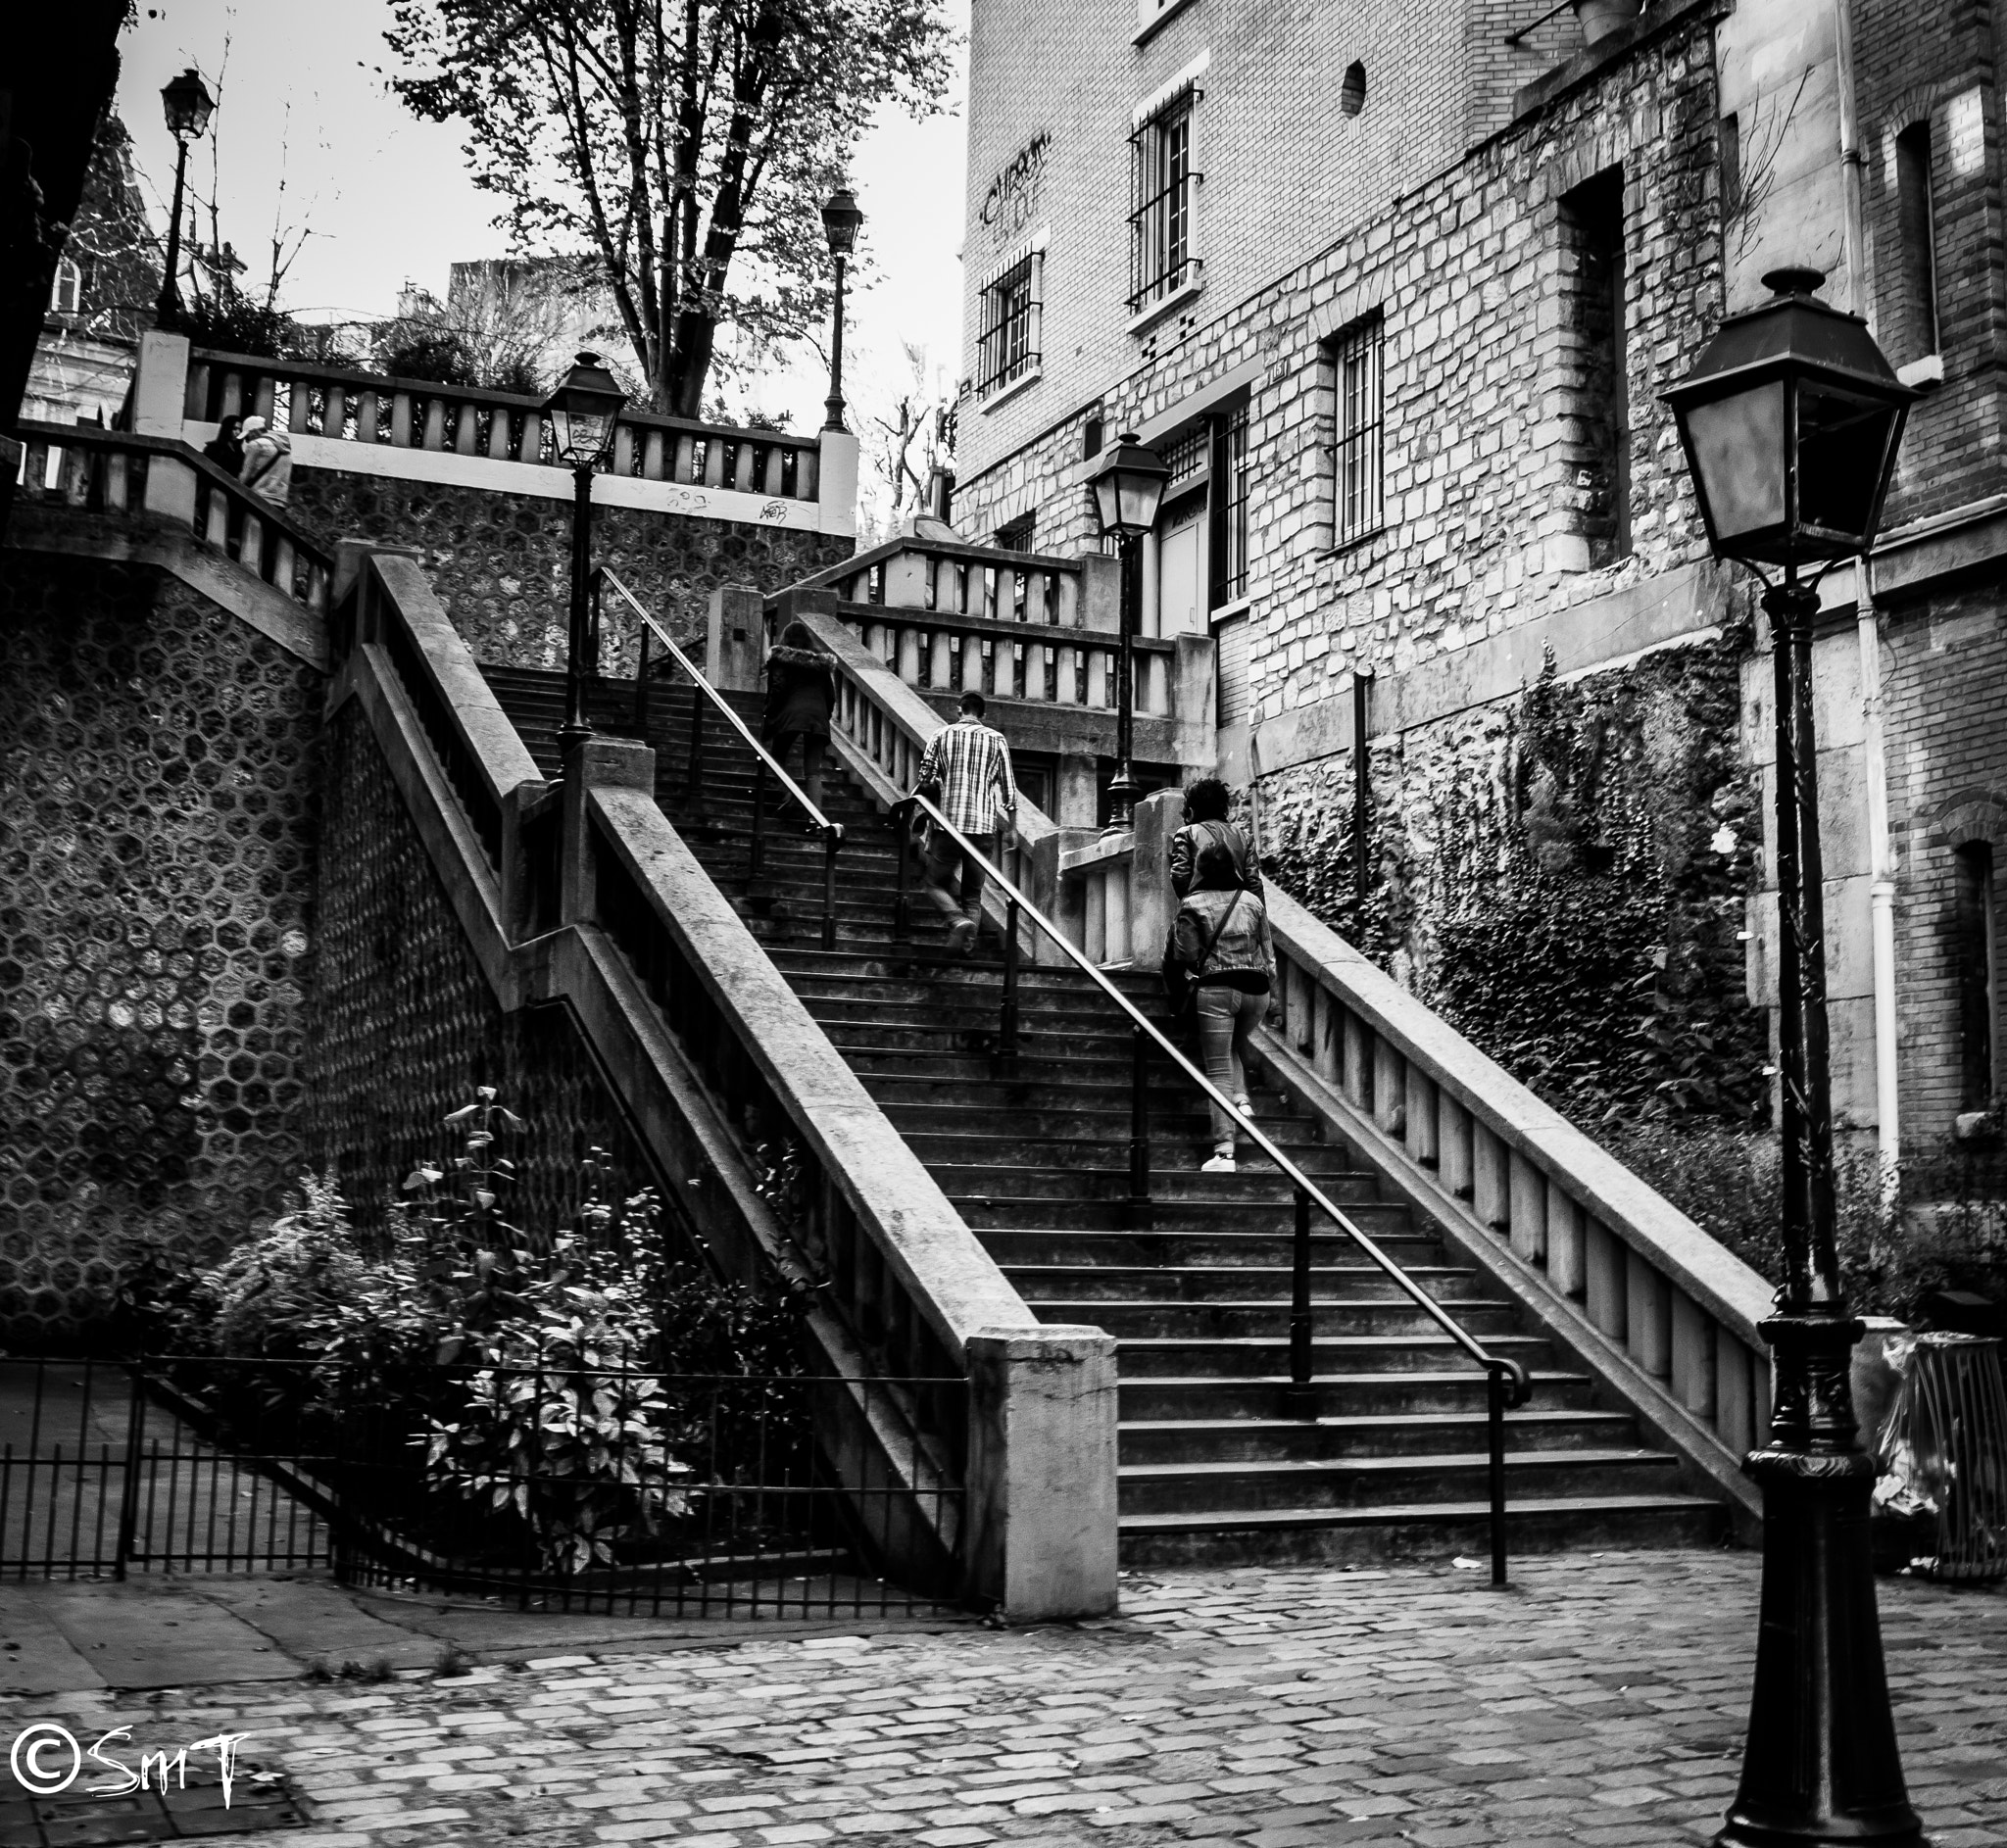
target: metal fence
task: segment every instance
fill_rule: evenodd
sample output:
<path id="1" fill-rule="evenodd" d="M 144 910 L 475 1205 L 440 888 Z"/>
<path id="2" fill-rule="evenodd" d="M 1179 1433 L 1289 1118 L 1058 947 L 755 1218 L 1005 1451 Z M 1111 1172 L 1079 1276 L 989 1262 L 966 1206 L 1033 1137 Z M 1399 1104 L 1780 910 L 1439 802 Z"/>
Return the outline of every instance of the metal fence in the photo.
<path id="1" fill-rule="evenodd" d="M 895 1471 L 882 1447 L 850 1440 L 869 1413 L 878 1428 L 919 1389 L 934 1403 L 965 1393 L 965 1382 L 793 1376 L 691 1376 L 609 1367 L 436 1365 L 373 1374 L 367 1392 L 310 1361 L 178 1357 L 130 1362 L 0 1359 L 0 1577 L 13 1579 L 318 1570 L 360 1586 L 500 1598 L 523 1608 L 659 1615 L 804 1617 L 922 1613 L 960 1601 L 962 1490 L 930 1457 Z"/>

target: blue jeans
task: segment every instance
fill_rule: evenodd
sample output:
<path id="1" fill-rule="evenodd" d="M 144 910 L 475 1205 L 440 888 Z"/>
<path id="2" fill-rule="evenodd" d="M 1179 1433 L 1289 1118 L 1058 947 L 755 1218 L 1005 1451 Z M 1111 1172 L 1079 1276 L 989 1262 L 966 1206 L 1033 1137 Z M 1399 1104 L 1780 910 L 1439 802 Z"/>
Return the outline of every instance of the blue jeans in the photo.
<path id="1" fill-rule="evenodd" d="M 1250 1051 L 1250 1034 L 1266 1015 L 1269 998 L 1268 993 L 1250 993 L 1225 986 L 1199 986 L 1195 995 L 1202 1062 L 1208 1079 L 1232 1099 L 1248 1094 L 1246 1067 Z M 1237 1119 L 1209 1099 L 1214 1145 L 1229 1152 L 1236 1143 Z"/>
<path id="2" fill-rule="evenodd" d="M 986 880 L 983 865 L 945 835 L 936 843 L 931 841 L 925 857 L 924 878 L 929 895 L 941 912 L 949 918 L 963 917 L 981 924 L 981 901 Z M 967 834 L 967 839 L 975 851 L 986 858 L 995 859 L 996 834 Z M 955 879 L 960 901 L 947 889 L 949 880 Z"/>

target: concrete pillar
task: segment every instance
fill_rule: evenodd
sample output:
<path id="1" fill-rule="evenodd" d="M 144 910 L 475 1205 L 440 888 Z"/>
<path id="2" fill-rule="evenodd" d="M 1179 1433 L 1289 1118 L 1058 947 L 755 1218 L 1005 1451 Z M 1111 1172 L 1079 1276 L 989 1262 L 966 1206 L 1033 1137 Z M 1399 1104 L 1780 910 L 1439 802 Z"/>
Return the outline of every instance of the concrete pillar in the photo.
<path id="1" fill-rule="evenodd" d="M 586 808 L 588 795 L 595 788 L 626 788 L 654 794 L 656 752 L 636 741 L 594 735 L 573 748 L 563 756 L 560 859 L 560 924 L 593 922 L 597 914 L 592 870 L 591 839 Z"/>
<path id="2" fill-rule="evenodd" d="M 142 334 L 132 396 L 133 433 L 180 440 L 185 419 L 190 342 L 186 335 L 157 330 Z"/>
<path id="3" fill-rule="evenodd" d="M 1120 628 L 1120 559 L 1101 552 L 1081 555 L 1081 627 L 1114 634 Z"/>
<path id="4" fill-rule="evenodd" d="M 817 530 L 827 535 L 854 536 L 856 532 L 856 510 L 859 450 L 858 439 L 853 433 L 824 431 L 820 435 L 817 500 Z"/>
<path id="5" fill-rule="evenodd" d="M 1111 1614 L 1117 1605 L 1116 1390 L 1115 1341 L 1096 1327 L 1053 1325 L 1038 1329 L 977 1333 L 966 1343 L 970 1397 L 966 1553 L 972 1595 L 995 1599 L 1013 1624 Z"/>
<path id="6" fill-rule="evenodd" d="M 1129 924 L 1132 967 L 1154 972 L 1161 967 L 1162 948 L 1180 903 L 1170 883 L 1168 868 L 1168 844 L 1185 817 L 1183 790 L 1166 790 L 1155 793 L 1135 805 L 1133 831 L 1134 847 L 1130 872 Z"/>
<path id="7" fill-rule="evenodd" d="M 752 691 L 759 687 L 764 654 L 763 600 L 759 591 L 743 586 L 724 586 L 710 593 L 704 665 L 705 676 L 720 691 Z"/>
<path id="8" fill-rule="evenodd" d="M 149 458 L 144 498 L 145 511 L 192 529 L 195 517 L 196 496 L 196 469 L 178 456 L 156 452 Z"/>
<path id="9" fill-rule="evenodd" d="M 1056 759 L 1052 818 L 1062 829 L 1093 830 L 1099 821 L 1098 759 L 1090 754 L 1061 753 Z"/>
<path id="10" fill-rule="evenodd" d="M 1183 633 L 1177 637 L 1170 701 L 1176 760 L 1187 772 L 1210 772 L 1217 758 L 1216 645 L 1211 635 Z"/>

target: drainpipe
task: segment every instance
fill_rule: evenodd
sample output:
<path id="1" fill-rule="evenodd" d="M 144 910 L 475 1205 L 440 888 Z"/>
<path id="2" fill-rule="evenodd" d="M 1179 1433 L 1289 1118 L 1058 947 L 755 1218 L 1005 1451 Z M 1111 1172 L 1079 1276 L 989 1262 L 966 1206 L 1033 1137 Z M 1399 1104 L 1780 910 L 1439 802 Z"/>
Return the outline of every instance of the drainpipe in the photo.
<path id="1" fill-rule="evenodd" d="M 1870 559 L 1863 556 L 1855 560 L 1857 625 L 1864 716 L 1864 775 L 1869 854 L 1878 1146 L 1885 1206 L 1892 1206 L 1899 1174 L 1900 1154 L 1893 865 L 1889 830 L 1880 639 Z M 1849 310 L 1872 321 L 1872 308 L 1865 270 L 1862 154 L 1855 95 L 1850 0 L 1834 0 L 1837 98 L 1843 192 L 1843 250 Z"/>

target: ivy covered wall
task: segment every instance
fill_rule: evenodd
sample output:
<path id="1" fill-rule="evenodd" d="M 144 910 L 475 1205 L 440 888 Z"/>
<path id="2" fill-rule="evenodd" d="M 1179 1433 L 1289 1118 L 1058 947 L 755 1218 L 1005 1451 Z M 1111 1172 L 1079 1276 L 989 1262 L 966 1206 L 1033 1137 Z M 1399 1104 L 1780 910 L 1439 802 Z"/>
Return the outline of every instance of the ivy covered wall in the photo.
<path id="1" fill-rule="evenodd" d="M 1352 764 L 1349 751 L 1262 779 L 1259 792 L 1263 860 L 1286 890 L 1365 950 L 1491 1055 L 1581 1122 L 1650 1116 L 1758 1123 L 1768 1094 L 1766 1020 L 1746 999 L 1743 929 L 1761 842 L 1755 784 L 1738 750 L 1739 661 L 1746 639 L 1738 632 L 1563 682 L 1548 670 L 1518 696 L 1371 742 L 1370 894 L 1362 918 L 1356 905 L 1352 847 Z"/>

